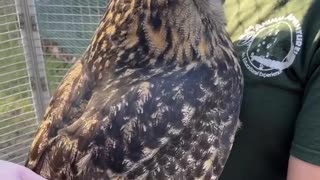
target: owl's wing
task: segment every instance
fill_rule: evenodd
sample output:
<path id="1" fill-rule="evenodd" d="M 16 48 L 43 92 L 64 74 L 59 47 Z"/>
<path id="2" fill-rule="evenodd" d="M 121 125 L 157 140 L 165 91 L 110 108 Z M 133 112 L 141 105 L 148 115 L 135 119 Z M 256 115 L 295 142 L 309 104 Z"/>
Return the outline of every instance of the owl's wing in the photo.
<path id="1" fill-rule="evenodd" d="M 81 71 L 76 71 L 77 67 L 72 70 L 59 88 L 47 113 L 46 117 L 37 134 L 27 165 L 37 172 L 50 179 L 71 179 L 78 178 L 87 179 L 91 178 L 96 179 L 102 178 L 107 179 L 115 177 L 126 177 L 133 179 L 148 177 L 152 179 L 211 176 L 214 169 L 223 165 L 230 148 L 238 120 L 237 119 L 241 95 L 235 90 L 240 88 L 240 82 L 236 79 L 232 79 L 233 75 L 228 75 L 221 79 L 222 75 L 204 64 L 202 67 L 164 70 L 156 75 L 150 75 L 136 71 L 125 76 L 111 81 L 107 80 L 96 85 L 84 109 L 74 103 L 83 100 L 85 96 L 77 96 L 78 91 L 87 86 Z M 82 115 L 69 122 L 70 117 L 66 117 L 71 108 L 75 108 L 77 112 Z M 223 132 L 227 132 L 224 137 Z"/>
<path id="2" fill-rule="evenodd" d="M 28 160 L 27 158 L 26 166 L 34 170 L 39 165 L 39 161 L 44 151 L 48 148 L 48 144 L 51 139 L 56 136 L 58 129 L 61 129 L 64 125 L 66 119 L 66 116 L 74 106 L 75 102 L 79 101 L 86 94 L 88 90 L 88 77 L 85 76 L 82 65 L 79 60 L 69 71 L 58 88 L 50 101 L 49 105 L 44 116 L 43 121 L 38 130 L 35 136 L 30 150 Z"/>

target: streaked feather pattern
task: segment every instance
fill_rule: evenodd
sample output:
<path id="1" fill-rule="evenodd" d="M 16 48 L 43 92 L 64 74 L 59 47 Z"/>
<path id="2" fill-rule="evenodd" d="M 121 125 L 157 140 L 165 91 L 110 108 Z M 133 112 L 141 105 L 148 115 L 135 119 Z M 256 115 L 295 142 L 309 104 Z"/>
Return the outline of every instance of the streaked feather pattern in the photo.
<path id="1" fill-rule="evenodd" d="M 84 179 L 215 179 L 219 176 L 228 157 L 239 122 L 238 118 L 242 91 L 242 77 L 240 68 L 231 43 L 225 30 L 220 4 L 213 0 L 111 0 L 108 9 L 99 26 L 88 49 L 81 59 L 71 68 L 56 91 L 50 103 L 41 125 L 34 139 L 26 166 L 48 179 Z"/>

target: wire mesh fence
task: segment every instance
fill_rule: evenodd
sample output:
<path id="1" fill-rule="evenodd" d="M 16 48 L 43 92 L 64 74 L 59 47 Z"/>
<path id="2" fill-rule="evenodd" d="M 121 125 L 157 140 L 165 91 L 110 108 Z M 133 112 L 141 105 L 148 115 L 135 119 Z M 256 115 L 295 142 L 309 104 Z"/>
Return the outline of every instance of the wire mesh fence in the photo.
<path id="1" fill-rule="evenodd" d="M 33 101 L 31 84 L 28 73 L 28 67 L 25 57 L 24 46 L 22 42 L 22 38 L 19 27 L 18 13 L 17 12 L 15 0 L 0 0 L 0 159 L 7 160 L 22 164 L 25 158 L 34 133 L 37 127 L 37 118 Z"/>
<path id="2" fill-rule="evenodd" d="M 107 0 L 57 0 L 53 1 L 43 0 L 36 1 L 37 17 L 41 38 L 43 51 L 44 53 L 47 70 L 49 86 L 52 91 L 55 88 L 71 65 L 84 51 L 88 45 L 91 38 L 104 12 L 105 12 Z"/>

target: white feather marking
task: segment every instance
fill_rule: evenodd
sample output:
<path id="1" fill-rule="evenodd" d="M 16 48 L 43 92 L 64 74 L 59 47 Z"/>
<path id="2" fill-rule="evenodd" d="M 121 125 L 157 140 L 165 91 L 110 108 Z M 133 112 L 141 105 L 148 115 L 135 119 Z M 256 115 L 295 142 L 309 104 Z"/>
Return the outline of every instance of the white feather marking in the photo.
<path id="1" fill-rule="evenodd" d="M 203 165 L 203 170 L 206 172 L 211 171 L 212 171 L 214 167 L 213 166 L 213 162 L 217 155 L 217 150 L 216 150 L 213 152 L 212 153 L 209 159 L 206 160 Z M 204 174 L 204 175 L 196 179 L 199 180 L 203 180 L 206 174 L 205 172 Z"/>
<path id="2" fill-rule="evenodd" d="M 134 129 L 136 126 L 137 122 L 137 118 L 135 118 L 137 117 L 133 118 L 122 126 L 121 129 L 121 130 L 124 135 L 125 139 L 129 142 L 131 142 L 132 137 L 134 133 Z"/>
<path id="3" fill-rule="evenodd" d="M 173 72 L 176 72 L 181 70 L 183 68 L 180 66 L 176 66 L 174 70 L 173 68 Z"/>
<path id="4" fill-rule="evenodd" d="M 173 71 L 169 71 L 163 74 L 163 77 L 167 77 L 172 75 L 174 72 Z"/>
<path id="5" fill-rule="evenodd" d="M 169 111 L 169 107 L 161 102 L 160 101 L 157 105 L 158 109 L 157 108 L 156 112 L 151 115 L 152 118 L 158 120 L 160 119 L 161 120 L 163 116 L 164 113 Z"/>
<path id="6" fill-rule="evenodd" d="M 149 61 L 149 65 L 154 66 L 156 64 L 157 60 L 156 58 L 151 58 Z"/>
<path id="7" fill-rule="evenodd" d="M 96 64 L 101 64 L 102 60 L 103 60 L 102 56 L 99 56 L 96 61 L 98 63 Z"/>
<path id="8" fill-rule="evenodd" d="M 194 62 L 190 63 L 186 66 L 186 68 L 185 72 L 189 72 L 189 71 L 197 68 L 199 64 L 200 63 Z"/>
<path id="9" fill-rule="evenodd" d="M 116 81 L 109 81 L 107 82 L 105 87 L 102 89 L 105 91 L 110 88 L 114 86 L 114 85 L 119 83 L 121 81 L 118 80 L 114 80 Z M 116 92 L 116 91 L 115 90 L 115 92 Z"/>
<path id="10" fill-rule="evenodd" d="M 78 175 L 82 174 L 84 171 L 85 170 L 89 168 L 87 167 L 92 157 L 92 153 L 91 152 L 87 154 L 78 161 L 76 165 L 78 170 Z"/>
<path id="11" fill-rule="evenodd" d="M 161 73 L 163 73 L 165 71 L 161 68 L 157 68 L 149 70 L 155 75 Z"/>
<path id="12" fill-rule="evenodd" d="M 168 134 L 173 135 L 179 135 L 181 133 L 182 129 L 178 129 L 171 127 L 170 127 L 168 131 Z"/>
<path id="13" fill-rule="evenodd" d="M 132 161 L 128 159 L 124 159 L 123 164 L 126 164 L 127 167 L 131 167 L 133 164 L 133 162 Z"/>
<path id="14" fill-rule="evenodd" d="M 218 147 L 211 146 L 207 151 L 209 152 L 207 153 L 214 154 L 217 152 L 217 148 L 220 148 Z"/>
<path id="15" fill-rule="evenodd" d="M 142 127 L 144 132 L 148 131 L 147 130 L 147 128 L 144 124 Z"/>
<path id="16" fill-rule="evenodd" d="M 134 164 L 126 173 L 127 174 L 133 171 L 137 168 L 142 165 L 142 163 L 154 157 L 157 152 L 158 152 L 161 147 L 162 149 L 162 146 L 158 147 L 160 148 L 152 149 L 148 148 L 144 148 L 143 151 L 145 155 L 146 156 L 137 162 L 135 163 Z M 144 168 L 144 167 L 145 166 L 141 167 Z"/>
<path id="17" fill-rule="evenodd" d="M 234 122 L 232 121 L 229 119 L 229 120 L 222 122 L 219 126 L 220 131 L 221 130 L 225 129 L 225 127 L 227 127 Z"/>
<path id="18" fill-rule="evenodd" d="M 196 99 L 203 103 L 207 100 L 212 96 L 212 91 L 209 89 L 204 87 L 203 84 L 200 84 L 200 87 L 201 91 L 205 94 L 201 97 Z"/>
<path id="19" fill-rule="evenodd" d="M 153 86 L 154 85 L 148 82 L 144 82 L 142 83 L 141 83 L 138 90 L 137 91 L 138 95 L 138 99 L 136 104 L 137 106 L 137 112 L 139 113 L 143 113 L 143 107 L 148 100 L 152 97 L 150 90 Z"/>
<path id="20" fill-rule="evenodd" d="M 193 107 L 189 104 L 184 104 L 181 111 L 182 111 L 183 117 L 182 121 L 183 125 L 186 125 L 184 126 L 188 125 L 192 118 L 195 112 L 195 108 Z"/>
<path id="21" fill-rule="evenodd" d="M 134 59 L 135 55 L 135 53 L 130 53 L 128 57 L 129 61 L 130 60 Z"/>
<path id="22" fill-rule="evenodd" d="M 164 137 L 159 140 L 161 144 L 161 145 L 166 144 L 169 140 L 169 138 L 168 137 Z"/>
<path id="23" fill-rule="evenodd" d="M 127 69 L 123 75 L 122 76 L 124 77 L 132 75 L 135 71 L 136 73 L 136 70 L 131 69 Z"/>
<path id="24" fill-rule="evenodd" d="M 111 106 L 110 109 L 110 113 L 115 116 L 117 115 L 117 110 L 116 106 Z"/>
<path id="25" fill-rule="evenodd" d="M 176 92 L 174 96 L 171 98 L 174 100 L 183 100 L 184 98 L 182 91 L 183 91 L 182 86 L 182 84 L 181 84 L 177 86 L 172 90 Z"/>
<path id="26" fill-rule="evenodd" d="M 98 79 L 101 80 L 102 78 L 102 73 L 100 72 L 98 76 Z"/>
<path id="27" fill-rule="evenodd" d="M 106 127 L 102 125 L 101 127 L 100 125 L 100 130 L 104 132 L 105 132 L 106 128 Z"/>
<path id="28" fill-rule="evenodd" d="M 109 117 L 107 116 L 105 117 L 104 117 L 102 121 L 105 122 L 106 121 L 110 121 Z"/>
<path id="29" fill-rule="evenodd" d="M 192 165 L 190 164 L 195 164 L 196 162 L 192 155 L 190 153 L 187 158 L 187 159 L 188 164 Z"/>
<path id="30" fill-rule="evenodd" d="M 211 135 L 208 136 L 208 143 L 213 144 L 216 139 L 217 139 L 216 135 L 211 134 Z"/>
<path id="31" fill-rule="evenodd" d="M 92 72 L 95 72 L 96 68 L 97 70 L 96 66 L 93 65 L 92 68 Z"/>

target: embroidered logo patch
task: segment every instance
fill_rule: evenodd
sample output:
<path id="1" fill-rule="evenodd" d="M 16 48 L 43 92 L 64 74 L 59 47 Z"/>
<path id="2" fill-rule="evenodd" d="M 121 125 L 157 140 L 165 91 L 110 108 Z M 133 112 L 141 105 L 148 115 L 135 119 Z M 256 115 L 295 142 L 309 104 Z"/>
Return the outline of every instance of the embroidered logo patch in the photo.
<path id="1" fill-rule="evenodd" d="M 283 70 L 291 66 L 300 50 L 302 43 L 303 36 L 300 22 L 294 15 L 290 14 L 291 15 L 276 18 L 268 20 L 260 24 L 254 25 L 256 26 L 251 26 L 246 30 L 244 34 L 240 36 L 238 43 L 236 45 L 241 47 L 245 49 L 240 56 L 245 66 L 249 71 L 258 76 L 265 77 L 272 77 L 277 76 L 282 73 Z"/>

